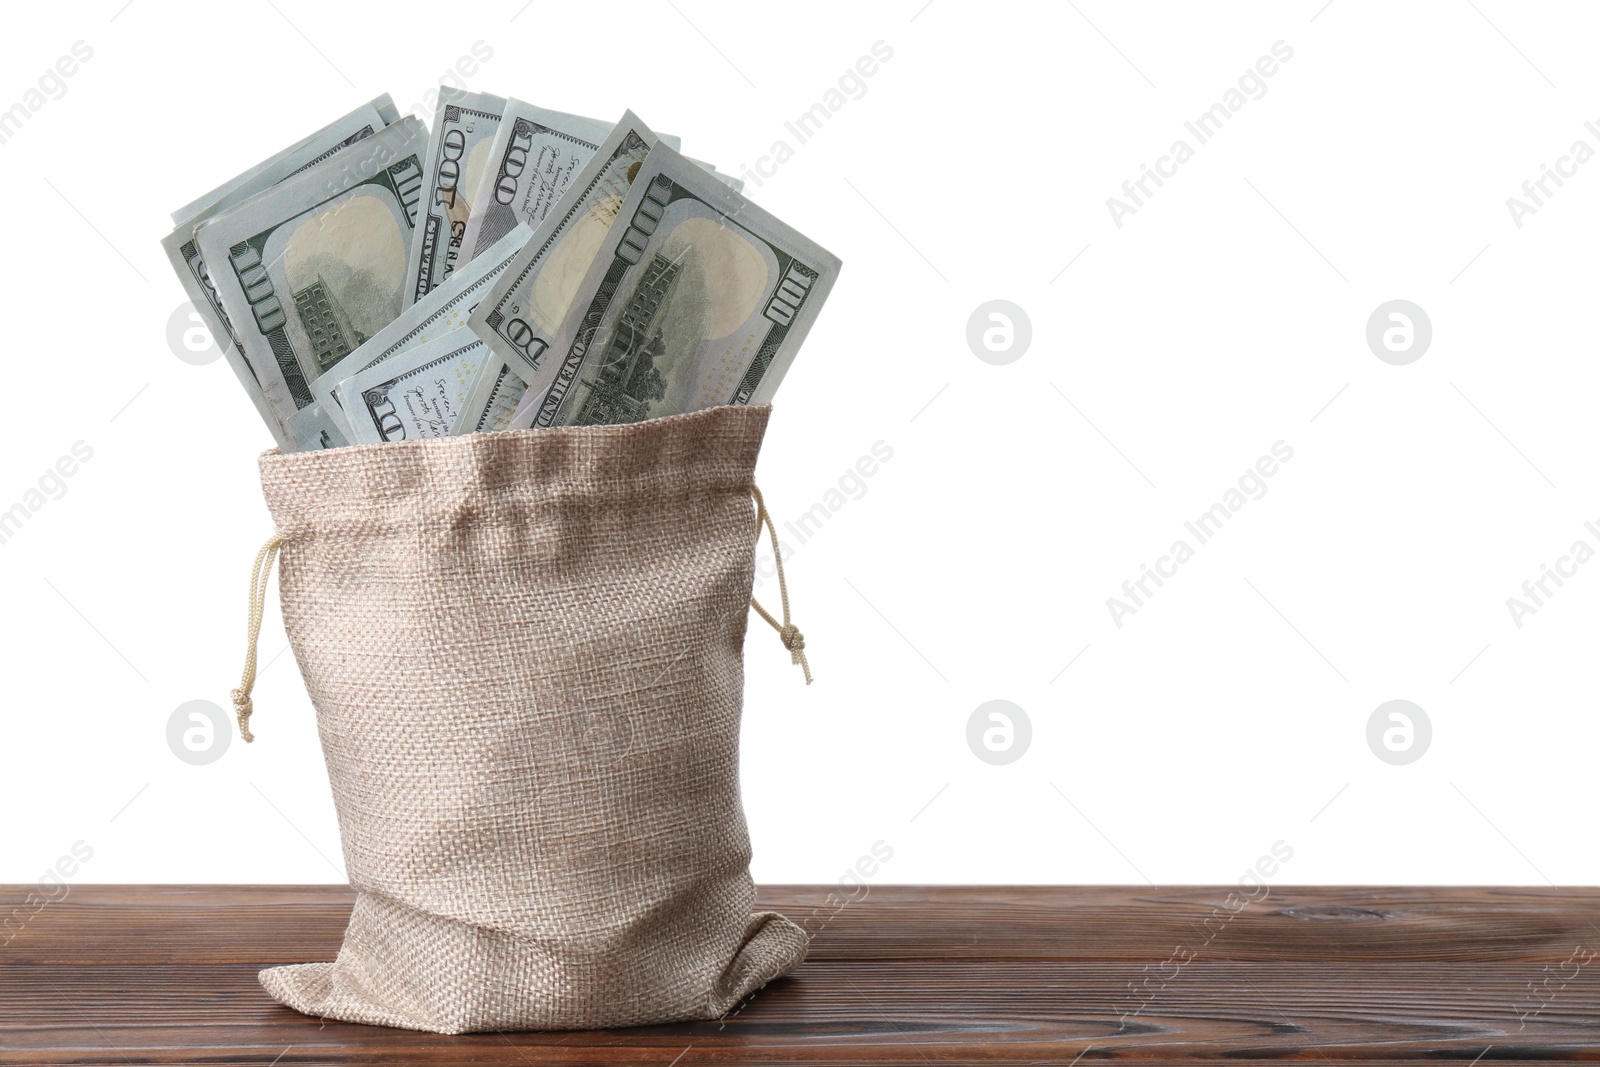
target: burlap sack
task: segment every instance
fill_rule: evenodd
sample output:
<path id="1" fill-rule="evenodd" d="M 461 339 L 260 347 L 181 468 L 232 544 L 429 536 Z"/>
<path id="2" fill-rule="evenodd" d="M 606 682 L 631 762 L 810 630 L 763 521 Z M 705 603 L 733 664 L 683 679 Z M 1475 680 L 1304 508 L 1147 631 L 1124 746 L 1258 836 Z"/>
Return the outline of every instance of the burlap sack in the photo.
<path id="1" fill-rule="evenodd" d="M 315 708 L 356 904 L 337 961 L 267 968 L 259 980 L 279 1002 L 313 1016 L 447 1033 L 488 1030 L 595 1028 L 714 1018 L 805 958 L 806 933 L 777 913 L 752 913 L 751 850 L 737 781 L 742 662 L 758 526 L 751 498 L 753 471 L 770 408 L 723 407 L 630 425 L 521 431 L 261 457 L 264 493 L 281 537 L 280 595 L 287 632 Z"/>

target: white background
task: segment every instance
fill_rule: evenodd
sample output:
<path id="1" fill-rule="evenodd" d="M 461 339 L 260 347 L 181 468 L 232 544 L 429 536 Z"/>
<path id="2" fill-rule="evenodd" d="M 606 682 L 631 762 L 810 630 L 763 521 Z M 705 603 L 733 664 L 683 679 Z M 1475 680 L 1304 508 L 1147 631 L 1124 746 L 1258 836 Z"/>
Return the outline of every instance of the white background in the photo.
<path id="1" fill-rule="evenodd" d="M 167 749 L 167 718 L 186 700 L 226 703 L 243 655 L 247 565 L 270 529 L 254 461 L 270 441 L 224 362 L 192 367 L 169 348 L 166 324 L 184 297 L 159 248 L 172 209 L 380 91 L 406 110 L 478 40 L 494 51 L 468 87 L 608 119 L 629 106 L 692 153 L 737 174 L 785 138 L 796 151 L 751 197 L 843 257 L 843 276 L 779 395 L 758 476 L 779 519 L 795 520 L 880 440 L 894 454 L 790 561 L 790 587 L 819 681 L 807 690 L 771 632 L 751 621 L 742 776 L 759 881 L 832 881 L 879 839 L 895 850 L 879 882 L 1229 883 L 1280 839 L 1294 850 L 1277 883 L 1596 883 L 1594 662 L 1600 562 L 1585 567 L 1518 628 L 1505 603 L 1597 521 L 1594 304 L 1600 161 L 1588 164 L 1518 228 L 1505 203 L 1600 119 L 1596 13 L 1582 5 L 1348 0 L 1212 5 L 907 2 L 788 6 L 690 0 L 594 5 L 210 3 L 31 4 L 1 40 L 0 108 L 12 105 L 80 39 L 94 55 L 0 150 L 6 219 L 7 447 L 0 454 L 0 510 L 18 502 L 78 440 L 94 455 L 0 552 L 4 702 L 0 881 L 31 881 L 80 839 L 95 850 L 76 881 L 334 881 L 342 878 L 338 832 L 308 700 L 270 599 L 253 743 L 194 768 Z M 1280 439 L 1294 458 L 1136 614 L 1115 625 L 1106 603 Z M 1434 739 L 1419 761 L 1392 767 L 1367 748 L 1368 716 L 1396 697 L 1426 709 Z M 1364 338 L 1374 308 L 1401 297 L 1432 319 L 1432 346 L 1406 367 L 1379 361 Z M 991 698 L 1022 706 L 1034 733 L 1022 759 L 992 767 L 967 748 L 967 718 Z M 1013 364 L 982 363 L 965 341 L 968 316 L 996 297 L 1026 309 L 1033 342 Z M 1208 144 L 1184 130 L 1280 40 L 1294 55 Z M 894 54 L 807 144 L 784 130 L 880 40 Z M 1105 203 L 1181 136 L 1196 154 L 1119 228 Z"/>

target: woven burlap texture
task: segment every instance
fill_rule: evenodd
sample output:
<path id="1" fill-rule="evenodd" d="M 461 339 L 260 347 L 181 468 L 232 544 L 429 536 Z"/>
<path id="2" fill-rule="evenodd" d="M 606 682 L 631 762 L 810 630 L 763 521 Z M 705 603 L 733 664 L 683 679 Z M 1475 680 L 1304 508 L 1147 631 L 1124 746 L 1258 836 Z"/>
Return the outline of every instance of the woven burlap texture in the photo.
<path id="1" fill-rule="evenodd" d="M 277 1001 L 312 1016 L 446 1033 L 510 1029 L 597 1028 L 716 1018 L 805 958 L 807 934 L 777 913 L 752 913 L 751 848 L 739 793 L 738 764 L 744 646 L 758 528 L 749 488 L 770 408 L 724 407 L 629 425 L 518 431 L 261 457 L 264 495 L 282 539 L 279 587 L 285 626 L 317 715 L 350 880 L 358 895 L 337 961 L 267 968 L 259 981 Z M 270 744 L 272 717 L 258 708 L 253 727 Z"/>

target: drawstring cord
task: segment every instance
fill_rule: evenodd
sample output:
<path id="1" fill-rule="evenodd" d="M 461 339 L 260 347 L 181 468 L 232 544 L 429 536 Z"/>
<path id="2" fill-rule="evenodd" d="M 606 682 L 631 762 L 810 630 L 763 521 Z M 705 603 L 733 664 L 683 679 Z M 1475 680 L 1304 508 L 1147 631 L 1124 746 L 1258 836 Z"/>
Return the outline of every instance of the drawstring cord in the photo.
<path id="1" fill-rule="evenodd" d="M 283 541 L 282 535 L 275 534 L 267 540 L 258 553 L 252 569 L 249 592 L 246 657 L 239 687 L 232 690 L 231 696 L 242 740 L 248 743 L 255 740 L 248 723 L 254 710 L 251 696 L 257 673 L 257 650 L 267 588 L 273 563 Z M 813 679 L 805 653 L 805 642 L 801 631 L 792 623 L 785 575 L 776 530 L 759 488 L 752 484 L 749 488 L 758 508 L 758 531 L 763 524 L 769 535 L 773 549 L 782 607 L 781 623 L 752 596 L 751 604 L 757 612 L 778 634 L 785 648 L 790 652 L 792 663 L 801 667 L 807 684 L 811 684 Z"/>
<path id="2" fill-rule="evenodd" d="M 752 596 L 751 604 L 761 617 L 777 631 L 784 646 L 790 651 L 792 663 L 801 667 L 807 684 L 811 684 L 813 680 L 804 651 L 805 643 L 800 630 L 791 623 L 789 601 L 779 545 L 773 522 L 766 508 L 759 488 L 752 484 L 749 489 L 758 507 L 758 538 L 761 524 L 765 523 L 772 545 L 781 600 L 783 620 L 781 624 Z"/>
<path id="3" fill-rule="evenodd" d="M 248 635 L 246 659 L 239 687 L 234 689 L 231 694 L 241 736 L 245 742 L 253 742 L 254 738 L 248 724 L 253 710 L 251 695 L 257 672 L 257 648 L 268 582 L 273 562 L 283 540 L 282 535 L 274 534 L 260 549 L 253 565 L 249 597 L 247 631 Z"/>

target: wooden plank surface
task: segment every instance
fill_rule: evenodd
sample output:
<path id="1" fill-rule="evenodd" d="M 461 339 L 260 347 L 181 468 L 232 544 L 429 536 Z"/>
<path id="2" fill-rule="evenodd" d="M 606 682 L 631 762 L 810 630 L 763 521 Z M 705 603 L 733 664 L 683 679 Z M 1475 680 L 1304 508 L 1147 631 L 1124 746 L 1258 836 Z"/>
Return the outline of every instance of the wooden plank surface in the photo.
<path id="1" fill-rule="evenodd" d="M 441 1036 L 309 1019 L 271 1002 L 254 978 L 261 966 L 334 958 L 353 897 L 344 887 L 78 886 L 22 923 L 28 887 L 0 887 L 0 917 L 13 916 L 0 951 L 0 1063 L 518 1064 L 977 1063 L 1173 1063 L 1228 1060 L 1538 1062 L 1600 1059 L 1600 890 L 1508 888 L 1279 888 L 1243 907 L 1226 889 L 1094 887 L 877 887 L 840 909 L 828 904 L 831 887 L 764 887 L 759 899 L 815 932 L 810 959 L 792 976 L 763 989 L 723 1021 L 613 1031 Z"/>

